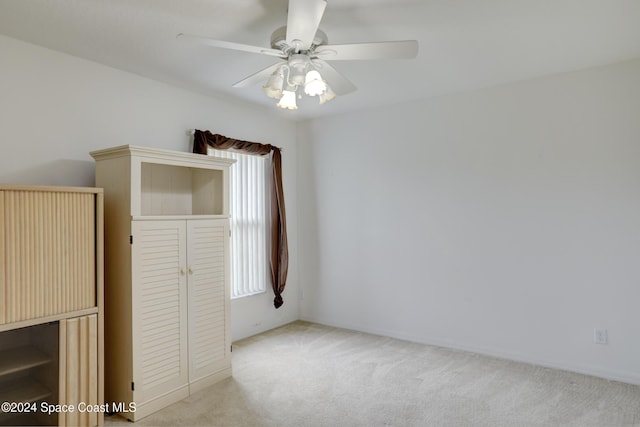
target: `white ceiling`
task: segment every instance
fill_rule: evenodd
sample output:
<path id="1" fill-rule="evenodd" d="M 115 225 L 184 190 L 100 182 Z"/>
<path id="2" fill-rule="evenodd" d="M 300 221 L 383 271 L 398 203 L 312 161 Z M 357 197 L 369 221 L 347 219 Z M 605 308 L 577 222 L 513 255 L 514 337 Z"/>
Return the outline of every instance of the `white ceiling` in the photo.
<path id="1" fill-rule="evenodd" d="M 416 39 L 421 47 L 416 60 L 340 61 L 332 64 L 360 89 L 322 106 L 313 98 L 303 100 L 298 111 L 281 111 L 282 116 L 296 120 L 472 89 L 606 64 L 640 57 L 640 0 L 330 0 L 320 27 L 327 33 L 330 43 L 340 43 Z M 0 33 L 9 36 L 171 84 L 216 96 L 233 97 L 275 109 L 275 102 L 263 94 L 259 85 L 245 88 L 231 88 L 233 83 L 275 62 L 272 57 L 179 42 L 175 36 L 181 32 L 245 44 L 269 47 L 272 31 L 285 24 L 288 0 L 0 0 Z"/>

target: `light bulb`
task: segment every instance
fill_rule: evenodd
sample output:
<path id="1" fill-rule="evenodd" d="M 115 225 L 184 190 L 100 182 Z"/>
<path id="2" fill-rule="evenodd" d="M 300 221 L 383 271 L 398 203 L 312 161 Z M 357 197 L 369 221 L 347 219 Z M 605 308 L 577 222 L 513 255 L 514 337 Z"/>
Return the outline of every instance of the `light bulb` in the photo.
<path id="1" fill-rule="evenodd" d="M 281 98 L 277 104 L 278 107 L 286 109 L 295 110 L 297 109 L 296 100 L 296 96 L 295 91 L 288 90 L 284 90 Z"/>
<path id="2" fill-rule="evenodd" d="M 311 70 L 306 74 L 305 81 L 304 90 L 307 95 L 312 96 L 320 95 L 324 93 L 327 89 L 327 85 L 322 79 L 320 73 L 316 70 Z"/>

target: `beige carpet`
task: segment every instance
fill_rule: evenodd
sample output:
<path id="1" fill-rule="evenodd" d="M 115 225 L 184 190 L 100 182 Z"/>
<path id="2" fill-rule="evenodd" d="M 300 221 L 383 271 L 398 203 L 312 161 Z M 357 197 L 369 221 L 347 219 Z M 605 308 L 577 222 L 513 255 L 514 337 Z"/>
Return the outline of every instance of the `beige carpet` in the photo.
<path id="1" fill-rule="evenodd" d="M 297 322 L 233 344 L 233 377 L 135 423 L 149 426 L 469 426 L 640 426 L 640 387 L 557 370 L 355 332 L 303 322 Z M 121 417 L 106 417 L 106 424 L 127 423 Z"/>

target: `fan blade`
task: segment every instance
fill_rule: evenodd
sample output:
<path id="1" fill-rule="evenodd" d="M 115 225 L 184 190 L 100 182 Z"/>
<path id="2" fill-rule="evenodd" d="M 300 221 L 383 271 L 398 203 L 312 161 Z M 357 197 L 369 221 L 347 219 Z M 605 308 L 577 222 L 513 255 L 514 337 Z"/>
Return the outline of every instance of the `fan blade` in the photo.
<path id="1" fill-rule="evenodd" d="M 308 50 L 314 39 L 327 4 L 326 0 L 289 0 L 289 6 L 287 22 L 286 41 L 289 46 L 294 46 L 299 50 Z"/>
<path id="2" fill-rule="evenodd" d="M 395 41 L 330 45 L 322 45 L 317 47 L 313 55 L 326 60 L 361 60 L 384 59 L 411 59 L 416 57 L 418 52 L 418 42 L 414 40 L 408 40 L 404 41 Z"/>
<path id="3" fill-rule="evenodd" d="M 284 61 L 269 66 L 249 76 L 244 79 L 237 82 L 232 85 L 234 87 L 244 87 L 256 84 L 261 82 L 266 83 L 267 79 L 280 67 L 283 65 Z"/>
<path id="4" fill-rule="evenodd" d="M 329 64 L 325 61 L 320 59 L 315 59 L 313 62 L 323 78 L 331 88 L 336 95 L 344 95 L 357 90 L 356 86 Z"/>
<path id="5" fill-rule="evenodd" d="M 196 42 L 210 46 L 227 49 L 274 56 L 282 58 L 286 58 L 282 51 L 274 49 L 236 43 L 218 40 L 181 33 L 175 37 L 180 40 L 192 42 Z"/>

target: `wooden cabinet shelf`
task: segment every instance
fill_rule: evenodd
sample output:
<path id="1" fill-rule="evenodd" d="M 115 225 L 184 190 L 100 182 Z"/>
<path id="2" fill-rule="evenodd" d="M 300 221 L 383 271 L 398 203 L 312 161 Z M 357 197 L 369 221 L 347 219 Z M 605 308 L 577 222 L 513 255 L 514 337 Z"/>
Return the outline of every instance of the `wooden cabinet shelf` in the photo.
<path id="1" fill-rule="evenodd" d="M 195 154 L 127 145 L 90 152 L 96 163 L 96 184 L 105 188 L 105 195 L 108 199 L 107 210 L 117 210 L 130 217 L 151 216 L 165 216 L 216 215 L 227 217 L 229 213 L 228 184 L 228 168 L 235 160 Z"/>
<path id="2" fill-rule="evenodd" d="M 31 377 L 23 376 L 8 381 L 0 382 L 0 402 L 32 403 L 38 405 L 38 402 L 44 401 L 48 401 L 56 395 L 43 384 Z M 43 425 L 56 424 L 56 418 L 55 414 L 48 417 L 44 417 L 35 411 L 29 412 L 24 411 L 20 412 L 4 412 L 0 411 L 0 425 L 22 426 L 31 425 Z"/>
<path id="3" fill-rule="evenodd" d="M 52 391 L 31 377 L 20 377 L 0 384 L 0 402 L 20 402 L 29 403 L 43 400 L 49 397 L 53 394 Z"/>
<path id="4" fill-rule="evenodd" d="M 0 352 L 0 376 L 22 371 L 51 362 L 51 358 L 47 355 L 33 347 L 29 346 L 26 346 Z"/>

